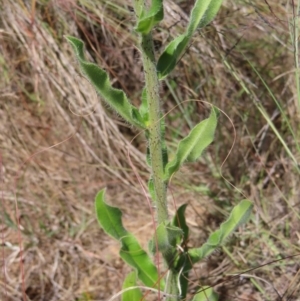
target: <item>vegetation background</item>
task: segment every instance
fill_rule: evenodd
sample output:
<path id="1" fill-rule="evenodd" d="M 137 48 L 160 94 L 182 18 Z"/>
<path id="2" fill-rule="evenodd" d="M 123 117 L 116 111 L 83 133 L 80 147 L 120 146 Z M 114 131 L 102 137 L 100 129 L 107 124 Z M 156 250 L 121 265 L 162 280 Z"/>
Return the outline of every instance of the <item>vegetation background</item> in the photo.
<path id="1" fill-rule="evenodd" d="M 94 209 L 94 197 L 98 190 L 107 186 L 109 201 L 124 211 L 124 224 L 145 244 L 153 232 L 148 205 L 127 157 L 127 152 L 145 182 L 148 176 L 144 155 L 146 145 L 141 135 L 132 141 L 136 133 L 105 106 L 85 79 L 81 77 L 72 50 L 64 38 L 65 34 L 77 36 L 84 40 L 89 58 L 107 70 L 116 87 L 124 89 L 134 104 L 139 105 L 143 78 L 136 36 L 133 29 L 135 19 L 130 0 L 103 1 L 81 0 L 0 0 L 0 136 L 1 192 L 1 257 L 0 300 L 23 300 L 25 290 L 27 300 L 81 300 L 107 300 L 120 290 L 127 268 L 118 257 L 119 246 L 102 232 L 97 224 Z M 209 106 L 200 101 L 206 101 L 222 109 L 229 117 L 221 114 L 215 141 L 199 162 L 184 168 L 171 182 L 170 210 L 175 213 L 174 204 L 189 202 L 188 221 L 193 233 L 188 245 L 200 245 L 207 237 L 209 232 L 222 222 L 234 204 L 242 198 L 241 192 L 255 203 L 253 218 L 219 251 L 193 270 L 192 295 L 199 285 L 212 285 L 220 295 L 220 300 L 300 300 L 300 273 L 299 257 L 287 257 L 300 254 L 299 173 L 300 149 L 299 145 L 300 97 L 298 61 L 298 3 L 294 1 L 225 0 L 217 17 L 210 25 L 196 35 L 193 42 L 173 73 L 161 86 L 161 95 L 169 126 L 167 130 L 168 147 L 173 148 L 181 137 L 186 135 L 191 127 L 209 113 Z M 170 39 L 180 33 L 186 23 L 193 1 L 165 0 L 165 20 L 155 31 L 156 48 L 159 52 Z M 235 275 L 256 267 L 240 276 Z"/>

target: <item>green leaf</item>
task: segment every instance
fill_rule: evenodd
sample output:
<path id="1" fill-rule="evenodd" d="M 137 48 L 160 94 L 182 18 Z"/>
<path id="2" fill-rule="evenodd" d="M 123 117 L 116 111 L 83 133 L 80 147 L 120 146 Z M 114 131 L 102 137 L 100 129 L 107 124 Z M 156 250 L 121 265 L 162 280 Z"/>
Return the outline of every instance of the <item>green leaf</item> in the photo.
<path id="1" fill-rule="evenodd" d="M 143 11 L 144 5 L 144 0 L 134 0 L 133 2 L 134 6 L 134 10 L 137 17 L 137 18 L 141 18 L 140 17 Z"/>
<path id="2" fill-rule="evenodd" d="M 132 267 L 136 269 L 138 277 L 143 283 L 149 287 L 154 287 L 158 288 L 159 284 L 159 278 L 158 273 L 156 267 L 148 255 L 141 247 L 134 236 L 131 235 L 126 237 L 126 238 L 122 240 L 122 247 L 120 251 L 120 255 L 123 260 Z M 160 283 L 160 289 L 164 288 L 163 280 Z"/>
<path id="3" fill-rule="evenodd" d="M 191 12 L 190 20 L 188 25 L 187 34 L 189 36 L 193 35 L 196 30 L 204 27 L 211 22 L 216 15 L 220 8 L 223 1 L 224 0 L 197 0 Z"/>
<path id="4" fill-rule="evenodd" d="M 66 36 L 67 41 L 69 42 L 73 49 L 76 55 L 83 73 L 96 90 L 105 101 L 122 117 L 129 123 L 141 129 L 146 129 L 143 119 L 139 112 L 137 108 L 131 105 L 125 93 L 121 90 L 113 88 L 109 80 L 107 72 L 99 67 L 95 64 L 86 61 L 84 57 L 84 43 L 80 40 L 74 37 Z"/>
<path id="5" fill-rule="evenodd" d="M 158 60 L 157 65 L 158 76 L 160 80 L 164 79 L 175 67 L 180 57 L 184 50 L 187 46 L 190 40 L 188 36 L 184 34 L 179 36 L 169 43 L 169 44 L 161 55 Z"/>
<path id="6" fill-rule="evenodd" d="M 177 242 L 182 240 L 183 233 L 182 229 L 176 227 L 169 222 L 163 222 L 157 227 L 156 232 L 153 239 L 149 241 L 148 247 L 151 253 L 155 254 L 158 248 L 159 252 L 161 252 L 165 260 L 168 264 L 170 268 L 174 268 L 177 264 L 179 257 L 175 257 L 178 251 L 177 248 Z"/>
<path id="7" fill-rule="evenodd" d="M 219 247 L 223 245 L 228 238 L 236 229 L 238 227 L 249 219 L 253 206 L 253 204 L 248 200 L 244 199 L 237 205 L 233 209 L 229 217 L 225 222 L 221 224 L 220 228 L 211 234 L 208 239 L 206 243 L 199 248 L 190 249 L 188 252 L 192 263 L 195 263 L 210 255 L 212 253 Z"/>
<path id="8" fill-rule="evenodd" d="M 219 298 L 218 294 L 213 291 L 213 288 L 207 286 L 203 286 L 205 287 L 202 287 L 200 292 L 195 295 L 192 300 L 193 301 L 218 301 L 219 299 Z"/>
<path id="9" fill-rule="evenodd" d="M 156 234 L 157 242 L 159 251 L 163 253 L 168 250 L 175 250 L 177 242 L 181 240 L 183 235 L 183 230 L 173 225 L 168 222 L 164 223 L 162 223 L 157 227 Z"/>
<path id="10" fill-rule="evenodd" d="M 155 25 L 159 23 L 163 19 L 164 15 L 163 6 L 162 0 L 152 0 L 151 6 L 149 10 L 148 11 L 144 8 L 139 19 L 136 27 L 135 30 L 140 33 L 145 35 L 149 33 Z"/>
<path id="11" fill-rule="evenodd" d="M 139 301 L 141 300 L 143 296 L 141 290 L 138 288 L 132 288 L 135 287 L 136 285 L 137 277 L 136 272 L 132 271 L 134 272 L 129 273 L 125 279 L 125 280 L 123 283 L 122 290 L 127 290 L 125 289 L 131 288 L 130 290 L 123 292 L 122 297 L 122 301 Z"/>
<path id="12" fill-rule="evenodd" d="M 105 189 L 99 191 L 96 197 L 96 203 L 95 201 L 96 209 L 96 213 L 98 221 L 103 230 L 109 235 L 117 240 L 121 240 L 128 234 L 127 230 L 123 227 L 121 219 L 122 217 L 122 213 L 118 208 L 110 206 L 104 202 Z"/>
<path id="13" fill-rule="evenodd" d="M 169 180 L 172 175 L 177 171 L 186 160 L 192 162 L 197 160 L 200 156 L 205 148 L 209 146 L 213 140 L 215 131 L 217 124 L 217 110 L 213 108 L 209 117 L 201 122 L 192 129 L 188 136 L 180 141 L 174 158 L 166 165 L 165 172 L 165 180 Z"/>
<path id="14" fill-rule="evenodd" d="M 122 222 L 122 214 L 120 210 L 105 203 L 104 198 L 105 190 L 103 189 L 97 194 L 95 202 L 96 212 L 97 218 L 100 225 L 107 234 L 120 241 L 122 245 L 120 252 L 121 258 L 132 267 L 136 269 L 138 277 L 143 283 L 149 287 L 158 287 L 158 282 L 159 276 L 156 267 L 151 259 L 145 251 L 141 247 L 134 235 L 129 232 L 123 227 Z M 160 288 L 164 288 L 164 284 L 161 280 L 160 284 Z"/>
<path id="15" fill-rule="evenodd" d="M 187 48 L 191 41 L 192 37 L 197 29 L 202 28 L 212 21 L 215 16 L 219 10 L 223 0 L 197 0 L 194 5 L 191 14 L 187 28 L 184 34 L 183 34 L 171 41 L 159 58 L 157 66 L 158 76 L 160 80 L 164 79 L 174 68 L 182 55 Z"/>
<path id="16" fill-rule="evenodd" d="M 220 8 L 223 1 L 224 0 L 213 0 L 215 1 L 211 1 L 204 15 L 199 23 L 198 28 L 202 28 L 209 24 L 214 18 L 218 12 Z"/>
<path id="17" fill-rule="evenodd" d="M 182 271 L 180 277 L 179 276 L 179 281 L 181 289 L 181 297 L 184 301 L 185 300 L 188 288 L 189 271 L 191 267 L 186 251 L 187 248 L 184 248 L 183 253 L 179 254 L 179 258 L 175 263 L 177 272 L 178 271 Z M 189 228 L 186 223 L 185 215 L 185 211 L 187 207 L 187 204 L 182 204 L 177 210 L 172 222 L 173 225 L 179 228 L 183 231 L 182 242 L 186 242 L 189 236 Z M 181 244 L 177 241 L 176 245 L 177 244 Z"/>
<path id="18" fill-rule="evenodd" d="M 183 204 L 178 208 L 173 220 L 172 224 L 177 227 L 183 230 L 183 241 L 185 241 L 188 239 L 189 233 L 189 228 L 186 223 L 185 215 L 185 211 L 187 206 L 187 204 Z"/>

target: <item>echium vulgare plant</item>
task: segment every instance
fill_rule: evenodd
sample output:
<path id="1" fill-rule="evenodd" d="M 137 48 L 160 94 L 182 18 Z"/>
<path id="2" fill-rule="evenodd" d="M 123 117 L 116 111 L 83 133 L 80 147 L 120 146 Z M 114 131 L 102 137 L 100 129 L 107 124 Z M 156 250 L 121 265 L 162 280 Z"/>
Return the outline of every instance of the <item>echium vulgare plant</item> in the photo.
<path id="1" fill-rule="evenodd" d="M 135 30 L 141 40 L 139 46 L 142 57 L 145 81 L 145 86 L 141 94 L 141 103 L 139 108 L 133 106 L 123 91 L 113 88 L 106 71 L 96 65 L 85 60 L 84 53 L 84 45 L 82 41 L 70 36 L 66 37 L 75 52 L 83 73 L 103 99 L 128 123 L 140 130 L 144 131 L 148 144 L 148 149 L 145 157 L 151 170 L 148 187 L 155 209 L 156 219 L 156 230 L 153 237 L 150 241 L 148 253 L 142 249 L 135 236 L 124 228 L 122 222 L 122 213 L 118 208 L 108 205 L 105 201 L 105 189 L 98 192 L 95 202 L 97 219 L 100 225 L 105 232 L 121 243 L 120 256 L 134 270 L 125 278 L 122 294 L 122 301 L 136 301 L 145 299 L 136 283 L 140 280 L 144 287 L 155 290 L 168 301 L 186 300 L 188 288 L 188 277 L 193 265 L 209 255 L 222 245 L 238 226 L 247 221 L 251 213 L 252 203 L 244 199 L 234 207 L 228 219 L 214 232 L 210 235 L 206 243 L 199 247 L 189 249 L 184 247 L 189 234 L 189 230 L 185 218 L 185 211 L 187 204 L 180 206 L 173 218 L 169 216 L 167 204 L 167 191 L 169 182 L 171 178 L 186 161 L 192 162 L 198 159 L 205 148 L 209 146 L 213 140 L 217 122 L 218 110 L 212 106 L 210 116 L 195 126 L 186 137 L 179 141 L 176 152 L 169 157 L 173 158 L 168 160 L 168 153 L 164 135 L 165 127 L 163 115 L 161 108 L 159 91 L 160 81 L 169 75 L 188 46 L 195 31 L 202 28 L 212 21 L 221 6 L 222 0 L 196 0 L 185 32 L 170 42 L 157 60 L 154 51 L 152 33 L 153 29 L 164 17 L 163 0 L 134 0 L 134 9 L 137 20 Z M 198 293 L 193 297 L 193 301 L 208 300 L 217 300 L 217 295 L 209 288 L 199 288 Z M 159 254 L 163 259 L 165 267 L 168 272 L 160 274 L 154 258 Z"/>

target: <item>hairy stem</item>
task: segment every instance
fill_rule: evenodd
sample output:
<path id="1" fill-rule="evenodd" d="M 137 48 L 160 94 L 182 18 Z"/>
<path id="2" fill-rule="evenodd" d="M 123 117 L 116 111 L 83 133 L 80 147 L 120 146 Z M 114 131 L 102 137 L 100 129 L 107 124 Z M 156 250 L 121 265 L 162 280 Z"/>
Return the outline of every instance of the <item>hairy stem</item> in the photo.
<path id="1" fill-rule="evenodd" d="M 156 64 L 153 43 L 152 34 L 150 33 L 146 35 L 142 35 L 142 40 L 141 44 L 143 64 L 144 68 L 146 89 L 149 114 L 149 125 L 148 129 L 149 133 L 149 143 L 150 155 L 152 170 L 152 177 L 154 185 L 157 220 L 159 224 L 168 221 L 167 194 L 167 183 L 165 183 L 164 179 L 163 149 L 164 137 L 162 137 L 160 101 L 159 92 L 159 83 L 157 75 Z M 175 297 L 168 297 L 167 301 L 175 301 L 180 299 L 176 280 L 177 278 L 177 273 L 173 273 L 172 268 L 169 273 L 167 288 L 167 293 Z M 170 259 L 169 250 L 167 250 L 163 255 L 167 267 Z"/>
<path id="2" fill-rule="evenodd" d="M 156 197 L 157 215 L 157 219 L 159 224 L 168 220 L 167 197 L 167 186 L 163 179 L 164 173 L 162 150 L 163 148 L 161 124 L 160 120 L 161 116 L 159 90 L 159 83 L 157 75 L 152 36 L 150 32 L 148 35 L 143 35 L 141 45 L 143 62 L 145 77 L 145 81 L 148 104 L 149 116 L 149 145 L 152 168 L 152 174 Z"/>

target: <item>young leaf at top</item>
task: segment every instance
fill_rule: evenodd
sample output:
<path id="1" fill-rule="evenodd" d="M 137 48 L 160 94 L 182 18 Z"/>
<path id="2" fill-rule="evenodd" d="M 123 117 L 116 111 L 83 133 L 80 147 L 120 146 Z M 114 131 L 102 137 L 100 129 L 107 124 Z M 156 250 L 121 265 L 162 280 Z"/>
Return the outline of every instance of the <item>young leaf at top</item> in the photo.
<path id="1" fill-rule="evenodd" d="M 143 298 L 141 290 L 138 288 L 133 288 L 134 287 L 138 284 L 136 284 L 137 279 L 136 272 L 134 271 L 130 273 L 129 273 L 125 279 L 123 283 L 122 290 L 127 290 L 125 289 L 131 288 L 130 290 L 123 292 L 122 297 L 122 301 L 139 301 Z"/>
<path id="2" fill-rule="evenodd" d="M 137 108 L 131 105 L 125 93 L 121 90 L 113 88 L 109 80 L 107 72 L 102 69 L 95 64 L 86 61 L 84 57 L 84 43 L 80 40 L 74 37 L 68 36 L 66 38 L 71 45 L 76 55 L 83 73 L 96 90 L 111 107 L 121 116 L 129 123 L 141 129 L 145 129 L 146 127 L 140 114 Z"/>
<path id="3" fill-rule="evenodd" d="M 100 225 L 106 233 L 121 242 L 122 248 L 121 246 L 120 255 L 123 260 L 131 266 L 136 269 L 138 277 L 143 283 L 149 287 L 158 287 L 160 284 L 160 288 L 163 289 L 164 285 L 163 281 L 158 282 L 159 277 L 157 269 L 148 254 L 143 250 L 135 237 L 122 226 L 122 213 L 118 208 L 107 205 L 104 200 L 105 189 L 99 191 L 96 197 L 95 204 L 97 218 Z"/>
<path id="4" fill-rule="evenodd" d="M 213 108 L 209 117 L 201 122 L 197 125 L 190 131 L 189 135 L 180 141 L 175 155 L 173 159 L 166 165 L 165 170 L 165 180 L 169 180 L 172 175 L 176 172 L 185 161 L 193 162 L 197 160 L 200 156 L 205 148 L 209 146 L 213 140 L 215 131 L 217 124 L 217 109 Z"/>
<path id="5" fill-rule="evenodd" d="M 221 224 L 220 228 L 211 234 L 208 239 L 206 243 L 199 248 L 189 249 L 188 253 L 193 264 L 197 262 L 210 255 L 215 250 L 219 247 L 223 245 L 228 238 L 236 229 L 238 227 L 249 219 L 253 206 L 253 204 L 248 200 L 244 199 L 237 205 L 233 209 L 229 217 L 225 222 Z"/>
<path id="6" fill-rule="evenodd" d="M 163 6 L 162 0 L 152 0 L 151 6 L 148 12 L 146 8 L 145 7 L 142 11 L 141 15 L 139 16 L 137 25 L 135 29 L 138 32 L 142 34 L 147 34 L 152 30 L 155 25 L 159 23 L 163 19 L 164 15 Z"/>
<path id="7" fill-rule="evenodd" d="M 169 44 L 161 55 L 158 61 L 157 66 L 158 75 L 160 80 L 164 79 L 174 68 L 176 64 L 184 52 L 187 48 L 191 41 L 192 37 L 197 29 L 202 28 L 212 21 L 219 9 L 222 3 L 222 0 L 196 0 L 190 16 L 189 23 L 185 32 L 185 33 L 176 38 L 172 41 Z"/>

